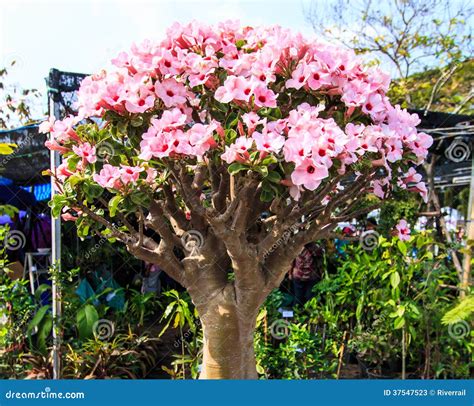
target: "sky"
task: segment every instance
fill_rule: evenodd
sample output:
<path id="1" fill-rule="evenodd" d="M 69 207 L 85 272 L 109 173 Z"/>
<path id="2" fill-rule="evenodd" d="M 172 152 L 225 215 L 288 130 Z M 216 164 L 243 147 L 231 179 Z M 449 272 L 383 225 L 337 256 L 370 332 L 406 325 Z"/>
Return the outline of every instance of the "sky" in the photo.
<path id="1" fill-rule="evenodd" d="M 20 83 L 23 88 L 36 88 L 45 94 L 45 78 L 52 67 L 66 71 L 92 73 L 110 65 L 110 60 L 123 50 L 128 50 L 133 42 L 140 42 L 144 39 L 163 39 L 166 28 L 175 21 L 183 23 L 196 19 L 208 23 L 214 23 L 229 19 L 238 19 L 245 25 L 278 24 L 310 36 L 312 31 L 304 16 L 304 8 L 308 6 L 308 0 L 220 0 L 188 0 L 184 1 L 150 0 L 0 0 L 0 62 L 3 67 L 13 59 L 17 61 L 15 67 L 11 72 L 10 80 Z"/>

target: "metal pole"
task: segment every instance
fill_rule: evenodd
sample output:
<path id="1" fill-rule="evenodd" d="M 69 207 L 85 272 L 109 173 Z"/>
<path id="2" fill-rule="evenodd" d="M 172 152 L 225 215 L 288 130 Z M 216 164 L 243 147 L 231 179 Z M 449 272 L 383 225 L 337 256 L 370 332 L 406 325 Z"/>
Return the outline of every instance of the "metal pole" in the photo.
<path id="1" fill-rule="evenodd" d="M 58 322 L 61 316 L 61 292 L 56 282 L 56 278 L 52 278 L 52 305 L 53 327 L 52 331 L 53 341 L 53 348 L 52 352 L 53 364 L 53 379 L 61 379 L 61 328 Z M 61 256 L 61 218 L 52 218 L 52 266 L 58 274 L 61 270 L 61 266 L 60 262 Z M 51 90 L 49 92 L 49 112 L 53 114 L 56 119 L 60 119 L 60 107 Z M 60 154 L 56 151 L 51 151 L 50 156 L 50 169 L 54 174 L 60 163 Z M 54 80 L 54 70 L 51 70 L 48 84 L 50 88 L 58 88 Z M 55 195 L 54 178 L 51 176 L 51 199 Z"/>
<path id="2" fill-rule="evenodd" d="M 470 191 L 469 198 L 468 209 L 466 217 L 466 236 L 468 241 L 474 240 L 474 147 L 474 143 L 471 142 L 471 146 L 472 164 L 471 168 Z M 463 263 L 463 270 L 462 275 L 460 297 L 463 298 L 465 297 L 470 284 L 471 258 L 472 260 L 472 249 L 468 246 L 465 253 Z"/>

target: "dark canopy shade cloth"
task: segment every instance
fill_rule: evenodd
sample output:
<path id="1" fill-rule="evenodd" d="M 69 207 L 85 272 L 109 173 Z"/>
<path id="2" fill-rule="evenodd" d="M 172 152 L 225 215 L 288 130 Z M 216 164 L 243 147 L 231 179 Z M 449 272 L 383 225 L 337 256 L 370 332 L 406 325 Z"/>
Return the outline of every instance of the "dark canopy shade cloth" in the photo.
<path id="1" fill-rule="evenodd" d="M 31 185 L 41 183 L 48 183 L 51 179 L 42 175 L 42 171 L 49 168 L 49 151 L 44 145 L 47 135 L 38 133 L 38 125 L 33 125 L 5 131 L 0 131 L 0 143 L 12 143 L 17 145 L 13 153 L 9 155 L 0 155 L 0 176 L 10 179 L 17 185 Z"/>
<path id="2" fill-rule="evenodd" d="M 469 184 L 471 176 L 472 156 L 474 149 L 474 115 L 465 115 L 436 112 L 428 112 L 426 113 L 422 110 L 411 110 L 410 112 L 418 114 L 421 120 L 418 130 L 427 132 L 433 137 L 434 141 L 433 145 L 430 149 L 430 154 L 436 155 L 437 159 L 435 167 L 435 187 L 446 187 L 461 186 Z"/>
<path id="3" fill-rule="evenodd" d="M 429 111 L 425 114 L 425 110 L 419 110 L 413 109 L 409 112 L 418 114 L 421 120 L 420 128 L 428 128 L 432 129 L 439 128 L 447 128 L 451 127 L 458 126 L 463 123 L 473 123 L 474 119 L 474 115 L 465 115 L 448 113 L 438 112 L 433 112 Z"/>
<path id="4" fill-rule="evenodd" d="M 0 185 L 0 204 L 10 205 L 15 207 L 21 210 L 26 210 L 34 206 L 37 202 L 35 196 L 31 193 L 23 189 L 18 186 L 12 184 L 10 185 Z"/>

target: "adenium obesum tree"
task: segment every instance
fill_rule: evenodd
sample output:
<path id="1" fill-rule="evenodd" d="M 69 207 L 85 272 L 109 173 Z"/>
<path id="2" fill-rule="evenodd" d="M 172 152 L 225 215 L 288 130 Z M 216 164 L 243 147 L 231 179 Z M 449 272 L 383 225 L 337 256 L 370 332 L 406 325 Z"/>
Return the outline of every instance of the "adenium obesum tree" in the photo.
<path id="1" fill-rule="evenodd" d="M 430 136 L 416 131 L 419 118 L 391 104 L 385 95 L 390 78 L 378 68 L 365 66 L 352 52 L 314 40 L 308 40 L 279 27 L 242 27 L 230 21 L 212 28 L 195 22 L 185 26 L 173 24 L 162 42 L 146 41 L 114 59 L 115 70 L 90 76 L 83 80 L 78 96 L 78 114 L 59 121 L 50 118 L 40 129 L 51 134 L 47 146 L 62 153 L 62 164 L 52 173 L 58 193 L 51 202 L 53 214 L 76 222 L 79 235 L 97 234 L 123 243 L 135 257 L 156 264 L 188 290 L 201 318 L 204 334 L 202 378 L 256 378 L 253 344 L 253 334 L 258 308 L 272 289 L 277 288 L 305 243 L 330 236 L 337 224 L 371 211 L 398 188 L 412 190 L 426 196 L 426 186 L 413 168 L 423 161 L 432 142 Z"/>

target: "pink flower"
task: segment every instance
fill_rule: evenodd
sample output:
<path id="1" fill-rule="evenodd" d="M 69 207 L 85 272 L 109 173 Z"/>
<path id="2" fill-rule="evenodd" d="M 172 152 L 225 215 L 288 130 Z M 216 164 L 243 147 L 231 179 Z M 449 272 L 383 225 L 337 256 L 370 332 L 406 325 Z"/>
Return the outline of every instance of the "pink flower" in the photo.
<path id="1" fill-rule="evenodd" d="M 63 213 L 65 214 L 61 214 L 61 216 L 62 220 L 67 221 L 72 221 L 74 222 L 78 220 L 78 217 L 74 216 L 70 213 Z"/>
<path id="2" fill-rule="evenodd" d="M 147 175 L 145 181 L 150 184 L 153 184 L 155 181 L 158 175 L 156 170 L 152 168 L 149 168 L 145 170 Z"/>
<path id="3" fill-rule="evenodd" d="M 60 145 L 55 141 L 52 141 L 48 140 L 46 141 L 45 142 L 45 146 L 50 150 L 52 150 L 60 152 L 62 154 L 70 151 L 70 149 L 62 146 Z"/>
<path id="4" fill-rule="evenodd" d="M 301 193 L 303 192 L 303 188 L 301 186 L 292 185 L 289 189 L 290 196 L 296 201 L 300 201 L 299 200 L 301 197 Z"/>
<path id="5" fill-rule="evenodd" d="M 158 130 L 166 130 L 172 128 L 176 128 L 181 127 L 185 125 L 187 121 L 187 116 L 178 108 L 174 108 L 171 110 L 165 110 L 160 120 L 152 119 L 151 121 L 153 126 Z"/>
<path id="6" fill-rule="evenodd" d="M 285 138 L 282 136 L 273 132 L 269 131 L 267 127 L 265 126 L 262 133 L 258 132 L 253 132 L 252 137 L 255 141 L 258 151 L 263 152 L 269 152 L 278 153 L 283 146 L 285 142 Z"/>
<path id="7" fill-rule="evenodd" d="M 137 166 L 133 167 L 121 164 L 121 169 L 119 170 L 120 174 L 120 178 L 122 182 L 124 185 L 128 185 L 130 183 L 135 183 L 138 179 L 140 174 L 144 169 L 141 167 Z"/>
<path id="8" fill-rule="evenodd" d="M 372 183 L 373 189 L 373 193 L 378 197 L 383 200 L 386 196 L 386 192 L 383 188 L 389 184 L 389 183 L 388 179 L 384 178 L 384 179 L 377 180 L 379 179 L 373 181 Z"/>
<path id="9" fill-rule="evenodd" d="M 94 174 L 93 177 L 94 181 L 104 188 L 113 188 L 118 189 L 117 181 L 120 177 L 120 169 L 109 164 L 105 164 L 99 173 Z"/>
<path id="10" fill-rule="evenodd" d="M 91 146 L 91 144 L 87 142 L 86 142 L 77 146 L 73 146 L 73 150 L 76 155 L 77 155 L 84 159 L 82 160 L 87 162 L 92 163 L 96 162 L 97 158 L 95 154 L 97 152 L 96 151 L 95 147 Z"/>
<path id="11" fill-rule="evenodd" d="M 310 190 L 314 190 L 320 185 L 321 181 L 329 175 L 327 166 L 322 165 L 315 162 L 311 159 L 307 158 L 300 165 L 296 167 L 294 171 L 291 175 L 292 182 L 296 185 L 303 185 L 306 189 Z"/>
<path id="12" fill-rule="evenodd" d="M 305 62 L 300 62 L 292 74 L 292 78 L 286 81 L 285 86 L 288 88 L 292 88 L 299 89 L 305 85 L 307 80 L 311 73 L 311 70 Z"/>
<path id="13" fill-rule="evenodd" d="M 228 103 L 234 100 L 240 100 L 248 102 L 252 93 L 252 87 L 251 83 L 244 78 L 240 76 L 228 76 L 223 85 L 216 90 L 215 95 L 215 99 L 223 103 Z"/>
<path id="14" fill-rule="evenodd" d="M 254 112 L 250 112 L 242 115 L 242 119 L 248 129 L 248 133 L 252 133 L 254 131 L 258 124 L 260 124 L 263 122 L 261 118 Z"/>
<path id="15" fill-rule="evenodd" d="M 419 193 L 425 203 L 429 202 L 428 201 L 428 190 L 425 183 L 423 182 L 419 182 L 406 190 L 418 193 Z"/>
<path id="16" fill-rule="evenodd" d="M 422 175 L 417 173 L 415 169 L 416 168 L 410 167 L 412 168 L 409 168 L 408 172 L 404 174 L 403 183 L 406 185 L 420 182 L 422 178 Z"/>
<path id="17" fill-rule="evenodd" d="M 141 149 L 140 158 L 148 161 L 153 157 L 157 157 L 162 158 L 168 156 L 171 150 L 170 146 L 167 139 L 163 138 L 161 139 L 157 137 L 154 137 L 149 139 L 143 140 L 140 144 Z"/>
<path id="18" fill-rule="evenodd" d="M 72 171 L 71 173 L 68 168 L 68 164 L 67 160 L 63 160 L 63 162 L 57 167 L 56 172 L 56 176 L 62 181 L 63 181 L 67 178 L 72 175 Z"/>
<path id="19" fill-rule="evenodd" d="M 192 127 L 188 130 L 186 134 L 189 141 L 193 148 L 193 154 L 197 156 L 201 156 L 211 148 L 215 147 L 217 145 L 213 137 L 214 132 L 217 127 L 216 124 L 205 125 L 198 123 Z"/>
<path id="20" fill-rule="evenodd" d="M 398 139 L 394 138 L 390 138 L 386 140 L 385 140 L 384 144 L 386 152 L 386 157 L 387 161 L 392 162 L 392 163 L 402 159 L 403 147 L 402 142 Z"/>
<path id="21" fill-rule="evenodd" d="M 255 101 L 255 105 L 259 107 L 269 107 L 274 108 L 277 106 L 276 101 L 276 96 L 274 92 L 266 87 L 261 85 L 259 85 L 254 89 Z"/>
<path id="22" fill-rule="evenodd" d="M 310 73 L 307 81 L 309 88 L 313 90 L 317 90 L 322 87 L 331 84 L 331 77 L 329 73 L 324 69 L 323 69 L 319 63 L 312 63 L 308 65 L 310 69 Z"/>
<path id="23" fill-rule="evenodd" d="M 125 107 L 129 112 L 134 113 L 143 113 L 148 110 L 154 107 L 155 97 L 152 95 L 148 95 L 145 99 L 138 97 L 128 99 L 125 103 Z"/>
<path id="24" fill-rule="evenodd" d="M 221 155 L 221 159 L 229 164 L 235 161 L 241 162 L 246 161 L 249 157 L 248 150 L 252 147 L 253 139 L 241 136 L 235 142 L 235 143 L 225 147 L 225 152 Z"/>
<path id="25" fill-rule="evenodd" d="M 61 143 L 67 142 L 72 140 L 78 142 L 80 141 L 73 127 L 81 120 L 77 117 L 69 116 L 61 120 L 57 120 L 55 121 L 53 117 L 50 117 L 49 120 L 42 123 L 39 128 L 39 131 L 43 133 L 51 132 L 51 140 Z"/>
<path id="26" fill-rule="evenodd" d="M 43 121 L 40 125 L 39 128 L 39 132 L 42 133 L 48 133 L 52 131 L 53 129 L 54 124 L 56 120 L 54 116 L 50 116 L 47 121 Z"/>
<path id="27" fill-rule="evenodd" d="M 407 220 L 401 219 L 403 220 L 400 220 L 396 227 L 398 234 L 399 239 L 403 241 L 408 241 L 410 238 L 410 234 L 411 232 L 410 227 L 406 221 Z"/>
<path id="28" fill-rule="evenodd" d="M 170 107 L 178 105 L 186 102 L 186 89 L 183 84 L 179 83 L 173 78 L 168 78 L 170 79 L 165 79 L 161 82 L 157 81 L 155 84 L 155 91 L 158 97 L 162 99 L 166 107 Z"/>
<path id="29" fill-rule="evenodd" d="M 193 22 L 185 25 L 173 24 L 162 41 L 148 40 L 132 47 L 131 52 L 121 54 L 113 61 L 115 71 L 102 71 L 83 80 L 78 95 L 78 116 L 57 121 L 52 118 L 40 125 L 40 131 L 51 133 L 46 146 L 69 156 L 72 150 L 82 158 L 77 167 L 77 171 L 91 170 L 87 165 L 96 160 L 94 147 L 84 141 L 96 139 L 86 135 L 90 127 L 75 128 L 82 118 L 91 116 L 115 130 L 116 120 L 107 120 L 109 111 L 125 121 L 133 120 L 134 114 L 145 114 L 150 123 L 140 142 L 140 154 L 132 159 L 151 160 L 186 159 L 190 165 L 207 163 L 208 156 L 228 163 L 249 161 L 250 153 L 259 150 L 261 158 L 270 153 L 279 154 L 283 149 L 283 156 L 277 155 L 286 168 L 296 168 L 287 176 L 292 197 L 298 198 L 305 189 L 314 190 L 331 171 L 351 175 L 362 162 L 383 168 L 387 178 L 369 185 L 379 197 L 386 197 L 394 185 L 419 193 L 426 199 L 426 186 L 417 172 L 404 173 L 398 169 L 422 163 L 432 143 L 431 136 L 417 131 L 418 116 L 390 103 L 386 95 L 389 84 L 389 77 L 377 68 L 369 68 L 351 51 L 315 40 L 310 40 L 279 27 L 242 27 L 236 22 L 224 22 L 215 27 Z M 145 178 L 136 167 L 112 169 L 105 166 L 97 176 L 100 182 L 119 188 Z M 328 99 L 341 100 L 344 106 L 330 104 L 315 106 L 288 100 L 288 89 L 296 89 L 303 99 L 315 92 L 323 92 Z M 232 105 L 226 107 L 227 113 L 220 124 L 215 121 L 214 107 L 209 98 Z M 281 107 L 282 117 L 268 121 L 259 109 Z M 239 137 L 232 145 L 225 145 L 225 130 L 231 122 Z M 147 170 L 146 177 L 149 184 L 156 175 Z M 111 173 L 119 170 L 119 177 Z M 341 120 L 348 125 L 340 127 Z M 101 131 L 104 124 L 97 124 Z"/>
<path id="30" fill-rule="evenodd" d="M 383 97 L 380 94 L 376 93 L 372 93 L 368 98 L 364 105 L 362 106 L 362 110 L 364 113 L 372 115 L 385 111 L 386 109 Z"/>
<path id="31" fill-rule="evenodd" d="M 428 150 L 431 146 L 433 144 L 433 140 L 431 136 L 425 133 L 420 132 L 415 135 L 415 140 L 409 143 L 409 147 L 421 161 L 423 159 L 428 155 Z"/>

